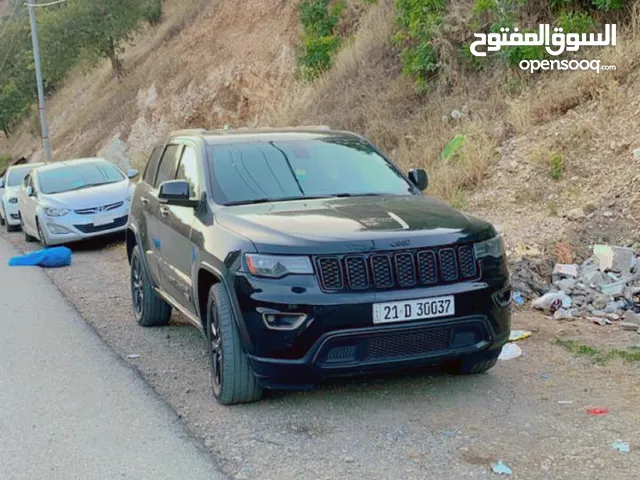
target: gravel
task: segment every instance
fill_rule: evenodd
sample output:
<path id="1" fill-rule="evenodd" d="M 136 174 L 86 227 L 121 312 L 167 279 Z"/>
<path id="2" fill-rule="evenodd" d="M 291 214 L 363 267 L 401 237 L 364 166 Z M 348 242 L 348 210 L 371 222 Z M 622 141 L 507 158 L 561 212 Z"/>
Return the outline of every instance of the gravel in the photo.
<path id="1" fill-rule="evenodd" d="M 48 271 L 52 279 L 116 353 L 136 367 L 161 397 L 171 405 L 196 437 L 210 450 L 229 477 L 240 479 L 320 479 L 365 478 L 369 479 L 496 478 L 489 466 L 501 459 L 513 469 L 513 478 L 637 479 L 638 448 L 623 456 L 608 446 L 617 438 L 633 442 L 640 437 L 640 414 L 637 407 L 638 364 L 625 364 L 616 360 L 599 367 L 552 344 L 556 335 L 565 335 L 568 327 L 578 339 L 592 334 L 594 329 L 580 330 L 580 325 L 545 321 L 541 315 L 523 309 L 515 313 L 514 327 L 532 330 L 535 335 L 519 344 L 525 354 L 516 360 L 502 361 L 485 376 L 452 377 L 425 371 L 388 378 L 379 377 L 329 382 L 310 392 L 270 392 L 261 403 L 225 408 L 214 402 L 210 389 L 205 343 L 198 332 L 175 313 L 170 327 L 146 329 L 137 326 L 131 313 L 126 256 L 124 245 L 97 243 L 75 247 L 72 267 Z M 613 330 L 598 331 L 588 341 L 618 342 Z M 610 408 L 611 414 L 601 418 L 589 418 L 584 409 L 595 406 Z M 25 249 L 20 234 L 6 235 L 15 244 Z M 132 353 L 140 356 L 127 360 Z"/>

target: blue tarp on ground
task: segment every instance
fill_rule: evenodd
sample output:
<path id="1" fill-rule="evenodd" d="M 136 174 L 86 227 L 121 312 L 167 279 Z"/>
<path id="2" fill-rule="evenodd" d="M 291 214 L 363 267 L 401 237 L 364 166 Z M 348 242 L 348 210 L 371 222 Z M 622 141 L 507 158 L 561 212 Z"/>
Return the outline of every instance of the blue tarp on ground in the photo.
<path id="1" fill-rule="evenodd" d="M 53 247 L 33 252 L 20 256 L 14 257 L 9 260 L 9 266 L 39 266 L 47 268 L 55 268 L 67 266 L 71 264 L 72 251 L 66 247 Z"/>

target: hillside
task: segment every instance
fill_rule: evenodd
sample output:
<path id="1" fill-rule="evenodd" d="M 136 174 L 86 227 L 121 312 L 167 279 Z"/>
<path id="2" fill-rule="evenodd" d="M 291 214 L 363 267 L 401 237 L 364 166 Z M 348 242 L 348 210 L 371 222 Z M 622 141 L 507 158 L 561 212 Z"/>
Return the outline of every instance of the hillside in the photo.
<path id="1" fill-rule="evenodd" d="M 403 166 L 425 166 L 431 174 L 431 192 L 464 209 L 488 217 L 504 230 L 509 245 L 534 244 L 552 251 L 558 242 L 568 243 L 579 257 L 590 242 L 639 243 L 640 160 L 631 153 L 640 146 L 639 130 L 640 92 L 638 65 L 640 54 L 637 8 L 628 27 L 619 29 L 617 47 L 588 51 L 587 56 L 618 67 L 612 72 L 544 72 L 534 75 L 490 67 L 471 73 L 452 61 L 440 73 L 441 84 L 419 94 L 412 80 L 405 76 L 393 39 L 397 26 L 393 0 L 348 1 L 340 24 L 345 40 L 332 69 L 309 84 L 296 76 L 297 47 L 301 33 L 297 2 L 282 0 L 248 0 L 240 5 L 230 0 L 166 0 L 164 22 L 141 30 L 123 56 L 128 75 L 117 81 L 106 62 L 87 75 L 77 70 L 48 101 L 51 136 L 55 160 L 99 154 L 121 165 L 142 165 L 151 146 L 175 128 L 304 124 L 323 124 L 353 130 L 370 137 Z M 40 145 L 33 119 L 25 121 L 13 136 L 0 140 L 0 151 L 41 159 Z M 445 17 L 451 37 L 466 20 L 473 2 L 455 1 Z M 466 144 L 455 158 L 443 162 L 439 152 L 457 133 L 465 136 Z M 569 221 L 564 215 L 576 208 L 584 210 L 584 218 Z"/>

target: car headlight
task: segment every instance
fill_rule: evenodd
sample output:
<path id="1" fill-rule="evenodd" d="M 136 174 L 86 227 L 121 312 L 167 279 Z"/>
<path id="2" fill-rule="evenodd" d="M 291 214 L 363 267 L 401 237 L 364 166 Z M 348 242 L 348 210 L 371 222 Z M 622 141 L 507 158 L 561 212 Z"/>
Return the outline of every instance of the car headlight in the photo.
<path id="1" fill-rule="evenodd" d="M 58 217 L 63 216 L 68 214 L 70 210 L 69 209 L 48 207 L 44 209 L 47 216 L 54 217 Z"/>
<path id="2" fill-rule="evenodd" d="M 477 260 L 478 259 L 489 257 L 498 258 L 502 257 L 505 253 L 503 238 L 498 235 L 488 240 L 474 244 L 476 256 Z"/>
<path id="3" fill-rule="evenodd" d="M 8 199 L 8 203 L 13 204 L 17 204 L 18 202 L 18 198 L 16 197 L 12 197 Z"/>
<path id="4" fill-rule="evenodd" d="M 253 254 L 246 254 L 245 259 L 250 273 L 255 276 L 273 278 L 280 278 L 290 274 L 313 274 L 313 268 L 310 259 L 304 256 L 284 256 Z"/>

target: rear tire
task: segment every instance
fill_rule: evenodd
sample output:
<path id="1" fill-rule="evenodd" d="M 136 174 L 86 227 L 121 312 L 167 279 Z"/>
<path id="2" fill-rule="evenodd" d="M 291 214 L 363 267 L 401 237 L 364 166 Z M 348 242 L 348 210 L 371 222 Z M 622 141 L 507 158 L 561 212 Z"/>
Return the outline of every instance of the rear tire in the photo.
<path id="1" fill-rule="evenodd" d="M 450 370 L 451 373 L 458 375 L 468 375 L 485 373 L 496 365 L 498 358 L 497 356 L 493 356 L 489 357 L 485 356 L 476 356 L 467 358 L 455 363 Z"/>
<path id="2" fill-rule="evenodd" d="M 263 392 L 257 381 L 243 347 L 235 320 L 231 303 L 225 288 L 222 284 L 216 284 L 210 290 L 207 305 L 207 319 L 206 324 L 213 393 L 219 403 L 226 405 L 254 402 L 261 398 Z"/>
<path id="3" fill-rule="evenodd" d="M 145 268 L 139 247 L 136 245 L 132 251 L 131 260 L 131 291 L 134 314 L 139 325 L 144 327 L 165 326 L 169 323 L 172 311 L 171 306 L 156 294 Z"/>

